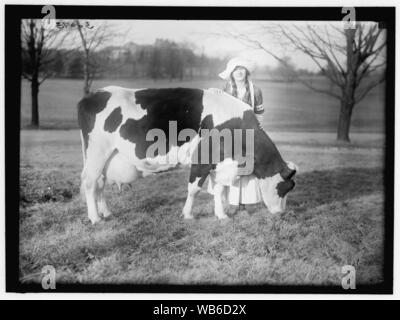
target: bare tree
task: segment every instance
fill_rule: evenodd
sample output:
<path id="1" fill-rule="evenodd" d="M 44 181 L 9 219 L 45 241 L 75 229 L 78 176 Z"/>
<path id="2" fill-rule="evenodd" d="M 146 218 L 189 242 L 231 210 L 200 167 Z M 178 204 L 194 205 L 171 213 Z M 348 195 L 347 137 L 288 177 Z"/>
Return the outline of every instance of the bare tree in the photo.
<path id="1" fill-rule="evenodd" d="M 281 59 L 285 62 L 283 63 L 279 61 L 279 64 L 273 71 L 274 74 L 287 83 L 292 83 L 294 79 L 295 70 L 295 66 L 292 61 L 292 59 L 288 56 L 282 56 Z"/>
<path id="2" fill-rule="evenodd" d="M 351 118 L 354 107 L 360 101 L 375 87 L 386 80 L 384 72 L 378 77 L 369 77 L 386 65 L 384 50 L 386 46 L 386 38 L 376 23 L 358 23 L 352 28 L 340 28 L 336 25 L 308 25 L 303 26 L 293 25 L 281 25 L 267 26 L 263 31 L 276 36 L 282 46 L 287 49 L 293 49 L 301 52 L 311 58 L 323 75 L 334 85 L 330 90 L 314 84 L 309 80 L 301 77 L 286 62 L 280 55 L 268 48 L 264 41 L 241 34 L 234 34 L 236 38 L 249 45 L 262 50 L 276 59 L 294 73 L 296 79 L 312 90 L 332 96 L 340 101 L 340 110 L 337 128 L 337 141 L 350 141 L 349 136 Z"/>
<path id="3" fill-rule="evenodd" d="M 61 46 L 62 43 L 67 35 L 67 33 L 63 32 L 56 28 L 49 29 L 43 27 L 42 20 L 36 19 L 28 19 L 26 20 L 22 20 L 21 33 L 22 55 L 23 65 L 22 76 L 30 82 L 31 86 L 31 125 L 34 127 L 39 127 L 39 100 L 38 102 L 39 86 L 53 74 L 49 66 L 56 58 L 56 53 L 55 48 Z"/>
<path id="4" fill-rule="evenodd" d="M 89 94 L 94 79 L 102 72 L 102 64 L 96 56 L 96 50 L 116 36 L 116 35 L 111 29 L 109 25 L 105 22 L 101 24 L 95 26 L 91 26 L 88 22 L 84 22 L 79 20 L 75 20 L 75 24 L 76 24 L 82 49 L 84 53 L 84 64 L 83 68 L 84 72 L 84 85 L 83 89 L 84 95 Z"/>

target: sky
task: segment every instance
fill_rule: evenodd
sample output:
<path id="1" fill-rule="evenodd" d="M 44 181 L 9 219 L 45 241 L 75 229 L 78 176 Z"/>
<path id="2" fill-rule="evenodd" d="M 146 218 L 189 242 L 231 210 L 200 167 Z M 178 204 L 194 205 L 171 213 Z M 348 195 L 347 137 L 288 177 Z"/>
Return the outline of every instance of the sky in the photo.
<path id="1" fill-rule="evenodd" d="M 256 65 L 263 66 L 263 65 L 276 66 L 276 60 L 261 50 L 256 50 L 245 45 L 239 41 L 226 34 L 229 33 L 238 32 L 250 35 L 258 35 L 261 24 L 259 22 L 239 21 L 217 21 L 163 20 L 125 20 L 108 22 L 113 25 L 116 30 L 121 30 L 121 34 L 127 31 L 124 42 L 132 41 L 139 44 L 152 44 L 158 38 L 169 39 L 178 42 L 189 42 L 194 44 L 196 53 L 204 53 L 209 56 L 222 58 L 238 56 L 245 57 L 254 61 Z M 316 69 L 313 62 L 307 56 L 293 52 L 291 57 L 293 62 L 299 67 L 315 71 Z M 268 47 L 279 53 L 282 53 L 281 48 L 274 43 L 273 39 L 265 32 L 262 37 L 263 43 L 268 44 Z"/>

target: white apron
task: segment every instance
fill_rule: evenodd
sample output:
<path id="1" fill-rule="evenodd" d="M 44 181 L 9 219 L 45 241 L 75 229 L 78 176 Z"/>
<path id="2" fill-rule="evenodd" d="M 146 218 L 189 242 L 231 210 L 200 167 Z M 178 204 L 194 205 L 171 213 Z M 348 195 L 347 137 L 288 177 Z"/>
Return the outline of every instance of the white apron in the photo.
<path id="1" fill-rule="evenodd" d="M 226 186 L 224 195 L 231 205 L 248 204 L 254 204 L 258 203 L 262 201 L 258 180 L 254 175 L 249 175 L 245 176 L 241 176 L 233 185 Z M 212 174 L 210 174 L 208 186 L 207 190 L 210 194 L 214 194 L 214 190 L 215 182 L 213 178 Z"/>

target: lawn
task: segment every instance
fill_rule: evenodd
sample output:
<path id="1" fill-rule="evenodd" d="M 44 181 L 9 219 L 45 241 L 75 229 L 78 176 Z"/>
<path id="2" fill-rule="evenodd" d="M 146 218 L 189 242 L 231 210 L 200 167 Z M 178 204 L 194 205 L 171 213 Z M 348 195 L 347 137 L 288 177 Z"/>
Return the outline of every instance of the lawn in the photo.
<path id="1" fill-rule="evenodd" d="M 79 197 L 80 174 L 82 164 L 79 134 L 77 130 L 22 130 L 21 134 L 20 221 L 20 278 L 22 282 L 40 281 L 42 267 L 50 264 L 56 268 L 58 283 L 217 284 L 340 285 L 342 265 L 353 265 L 356 269 L 357 284 L 375 284 L 383 281 L 384 206 L 383 173 L 383 135 L 379 133 L 354 132 L 352 146 L 344 147 L 334 144 L 335 133 L 328 133 L 273 131 L 271 135 L 285 159 L 295 162 L 301 168 L 296 178 L 296 189 L 289 195 L 287 213 L 273 216 L 261 205 L 249 206 L 247 212 L 231 213 L 229 221 L 217 221 L 213 214 L 213 199 L 203 190 L 194 204 L 194 221 L 185 221 L 180 215 L 185 200 L 188 174 L 187 168 L 147 177 L 128 186 L 120 194 L 114 186 L 106 187 L 110 206 L 114 215 L 93 227 L 87 218 L 86 207 Z M 56 98 L 56 93 L 51 93 L 64 108 L 68 99 Z M 69 112 L 52 116 L 68 118 Z"/>

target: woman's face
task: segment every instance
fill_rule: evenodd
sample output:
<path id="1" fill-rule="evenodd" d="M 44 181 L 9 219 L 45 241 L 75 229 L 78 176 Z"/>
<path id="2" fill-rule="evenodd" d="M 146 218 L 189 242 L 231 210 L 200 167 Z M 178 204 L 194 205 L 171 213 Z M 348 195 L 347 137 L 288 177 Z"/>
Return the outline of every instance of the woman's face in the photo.
<path id="1" fill-rule="evenodd" d="M 245 68 L 241 66 L 237 66 L 232 73 L 233 77 L 235 81 L 241 81 L 245 80 L 247 72 L 246 68 Z"/>

